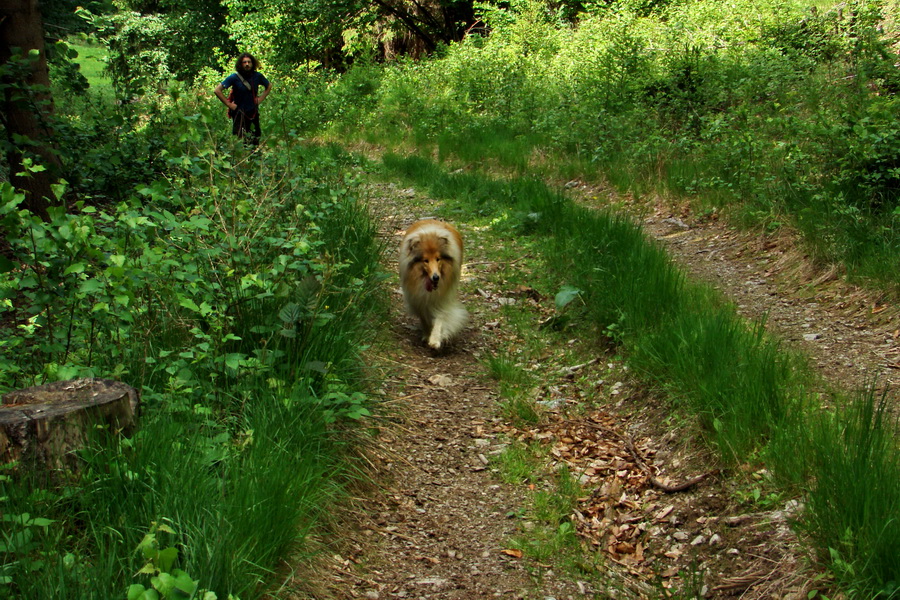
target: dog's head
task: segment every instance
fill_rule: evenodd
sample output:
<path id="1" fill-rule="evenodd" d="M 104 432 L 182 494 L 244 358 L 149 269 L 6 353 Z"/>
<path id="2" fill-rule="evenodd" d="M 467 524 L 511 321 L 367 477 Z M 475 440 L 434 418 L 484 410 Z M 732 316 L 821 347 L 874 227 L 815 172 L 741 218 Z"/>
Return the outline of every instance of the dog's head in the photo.
<path id="1" fill-rule="evenodd" d="M 409 269 L 412 275 L 423 280 L 426 291 L 430 292 L 436 290 L 442 279 L 448 279 L 452 272 L 454 261 L 451 251 L 451 240 L 447 237 L 432 233 L 429 233 L 413 237 L 407 241 L 406 253 L 409 257 Z"/>

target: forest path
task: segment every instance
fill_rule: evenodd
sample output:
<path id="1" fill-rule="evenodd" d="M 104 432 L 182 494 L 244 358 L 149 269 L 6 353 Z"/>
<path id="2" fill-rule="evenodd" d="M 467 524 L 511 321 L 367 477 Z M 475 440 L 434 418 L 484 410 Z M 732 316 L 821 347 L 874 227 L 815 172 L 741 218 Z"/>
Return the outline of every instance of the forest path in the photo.
<path id="1" fill-rule="evenodd" d="M 787 524 L 798 505 L 780 498 L 748 500 L 755 494 L 765 493 L 765 470 L 719 474 L 682 493 L 667 493 L 650 485 L 627 440 L 631 439 L 658 478 L 673 484 L 713 470 L 716 462 L 692 436 L 692 424 L 670 421 L 667 407 L 620 369 L 613 374 L 613 357 L 599 354 L 597 363 L 579 372 L 579 377 L 544 382 L 537 394 L 562 399 L 582 413 L 548 411 L 547 422 L 530 430 L 511 425 L 500 416 L 498 383 L 488 378 L 482 360 L 501 347 L 504 325 L 499 305 L 521 281 L 510 281 L 500 290 L 489 274 L 499 268 L 480 230 L 456 222 L 467 242 L 461 295 L 472 320 L 462 336 L 439 354 L 422 344 L 416 321 L 403 314 L 398 285 L 393 281 L 392 333 L 380 352 L 380 362 L 387 375 L 384 390 L 398 422 L 379 431 L 374 460 L 383 475 L 384 490 L 366 503 L 365 515 L 342 556 L 336 557 L 327 586 L 330 598 L 478 600 L 492 598 L 534 600 L 592 598 L 663 598 L 673 593 L 714 598 L 807 598 L 820 574 Z M 828 380 L 844 388 L 863 385 L 877 373 L 881 385 L 896 384 L 899 361 L 897 307 L 883 302 L 879 295 L 845 284 L 837 276 L 812 269 L 795 240 L 785 235 L 765 237 L 742 233 L 714 219 L 694 219 L 688 211 L 662 205 L 636 210 L 649 237 L 659 240 L 689 276 L 715 286 L 750 320 L 767 315 L 767 325 L 791 347 L 803 350 Z M 584 491 L 573 514 L 580 538 L 602 557 L 600 572 L 583 577 L 519 554 L 510 542 L 530 525 L 522 513 L 530 495 L 526 486 L 501 483 L 494 458 L 515 438 L 546 446 L 557 466 L 564 464 L 581 479 Z M 394 184 L 374 184 L 369 187 L 371 208 L 388 246 L 391 271 L 396 267 L 394 251 L 406 226 L 421 217 L 443 216 L 440 202 Z M 570 192 L 580 203 L 610 196 L 601 190 L 571 184 Z"/>
<path id="2" fill-rule="evenodd" d="M 508 543 L 519 527 L 516 515 L 524 503 L 522 488 L 501 482 L 490 462 L 508 443 L 500 435 L 497 382 L 487 378 L 480 360 L 491 351 L 492 339 L 483 324 L 493 316 L 488 282 L 480 275 L 492 265 L 483 262 L 474 264 L 471 248 L 479 245 L 476 233 L 459 223 L 466 245 L 461 298 L 471 317 L 465 332 L 438 353 L 424 345 L 417 321 L 403 312 L 399 285 L 392 281 L 391 336 L 379 349 L 377 360 L 387 375 L 383 392 L 398 423 L 382 430 L 375 444 L 374 455 L 386 487 L 368 503 L 358 533 L 358 542 L 335 565 L 334 597 L 378 599 L 572 599 L 590 592 L 586 584 L 557 578 L 552 571 L 539 568 L 541 576 L 535 579 Z M 406 226 L 418 219 L 442 214 L 435 201 L 416 196 L 413 191 L 378 185 L 370 187 L 372 210 L 388 247 L 389 269 L 396 270 L 395 250 Z"/>

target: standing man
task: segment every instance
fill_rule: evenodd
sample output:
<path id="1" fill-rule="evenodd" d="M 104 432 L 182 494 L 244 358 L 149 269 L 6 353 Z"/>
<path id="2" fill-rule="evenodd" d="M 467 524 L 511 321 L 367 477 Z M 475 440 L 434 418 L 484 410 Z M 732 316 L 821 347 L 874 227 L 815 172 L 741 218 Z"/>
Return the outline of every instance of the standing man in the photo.
<path id="1" fill-rule="evenodd" d="M 236 72 L 231 74 L 221 83 L 216 86 L 214 93 L 229 109 L 228 114 L 233 121 L 232 133 L 242 139 L 247 143 L 254 146 L 258 145 L 261 132 L 258 105 L 263 102 L 272 89 L 272 85 L 258 70 L 259 64 L 256 58 L 248 53 L 243 53 L 238 57 L 235 67 Z M 232 89 L 231 96 L 227 97 L 223 91 L 228 88 Z M 262 93 L 258 90 L 263 87 Z"/>

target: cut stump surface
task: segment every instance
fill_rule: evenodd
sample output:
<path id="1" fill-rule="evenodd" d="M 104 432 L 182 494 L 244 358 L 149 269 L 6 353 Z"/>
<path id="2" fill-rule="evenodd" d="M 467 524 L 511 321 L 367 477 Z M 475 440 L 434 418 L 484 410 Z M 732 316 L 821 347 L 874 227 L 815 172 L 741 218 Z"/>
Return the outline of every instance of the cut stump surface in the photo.
<path id="1" fill-rule="evenodd" d="M 98 426 L 111 432 L 128 432 L 134 427 L 139 403 L 139 394 L 134 388 L 113 380 L 87 378 L 57 382 L 10 392 L 2 396 L 3 403 L 0 407 L 0 464 L 20 460 L 28 467 L 44 466 L 52 469 L 77 468 L 78 461 L 75 452 L 83 447 L 89 435 Z"/>

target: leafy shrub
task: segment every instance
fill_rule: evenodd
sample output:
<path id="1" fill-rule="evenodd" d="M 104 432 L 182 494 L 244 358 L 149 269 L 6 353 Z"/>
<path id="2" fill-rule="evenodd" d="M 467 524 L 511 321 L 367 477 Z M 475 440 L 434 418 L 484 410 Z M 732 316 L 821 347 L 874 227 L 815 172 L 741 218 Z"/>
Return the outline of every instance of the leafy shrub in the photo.
<path id="1" fill-rule="evenodd" d="M 171 45 L 168 40 L 173 35 L 163 16 L 125 11 L 110 15 L 95 15 L 84 9 L 80 9 L 80 15 L 91 23 L 92 27 L 105 42 L 109 50 L 107 71 L 112 79 L 117 98 L 126 101 L 150 92 L 163 93 L 173 73 L 169 63 L 171 59 L 166 48 Z"/>
<path id="2" fill-rule="evenodd" d="M 82 450 L 83 471 L 64 486 L 51 488 L 18 472 L 0 479 L 0 513 L 32 514 L 48 520 L 46 536 L 40 527 L 33 546 L 0 547 L 0 558 L 16 566 L 0 574 L 0 597 L 114 598 L 131 584 L 147 593 L 155 585 L 149 576 L 133 577 L 143 564 L 134 552 L 151 523 L 170 518 L 179 558 L 152 576 L 170 575 L 219 595 L 260 593 L 278 562 L 320 524 L 349 476 L 347 450 L 356 436 L 352 424 L 368 415 L 372 406 L 360 357 L 383 313 L 375 226 L 357 196 L 347 157 L 333 148 L 301 148 L 295 135 L 268 139 L 275 151 L 252 154 L 207 135 L 208 127 L 221 125 L 221 112 L 203 108 L 189 116 L 166 115 L 161 133 L 164 178 L 139 182 L 121 203 L 93 206 L 79 200 L 70 212 L 54 208 L 47 223 L 20 209 L 24 197 L 8 183 L 0 183 L 0 221 L 8 246 L 0 267 L 0 390 L 79 376 L 103 376 L 123 380 L 143 391 L 141 431 L 116 446 L 98 443 Z"/>

